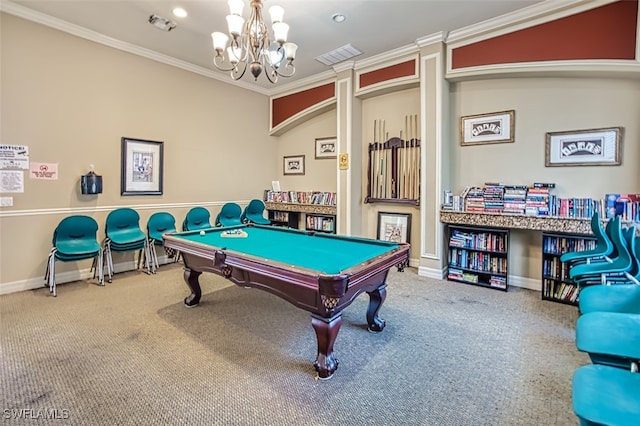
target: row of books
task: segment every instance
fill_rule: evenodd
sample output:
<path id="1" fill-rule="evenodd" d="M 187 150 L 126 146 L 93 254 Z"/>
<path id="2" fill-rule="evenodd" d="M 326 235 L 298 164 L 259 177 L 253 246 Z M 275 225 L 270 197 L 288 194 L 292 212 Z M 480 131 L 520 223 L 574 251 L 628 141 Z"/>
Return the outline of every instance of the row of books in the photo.
<path id="1" fill-rule="evenodd" d="M 457 229 L 453 229 L 450 236 L 449 245 L 451 247 L 456 247 L 501 252 L 506 251 L 505 242 L 505 235 L 488 232 L 479 232 L 468 233 Z"/>
<path id="2" fill-rule="evenodd" d="M 549 279 L 545 279 L 543 283 L 544 295 L 546 297 L 560 300 L 574 303 L 577 301 L 579 293 L 578 287 L 575 285 L 567 283 L 559 283 L 553 280 Z"/>
<path id="3" fill-rule="evenodd" d="M 491 253 L 470 251 L 456 248 L 449 249 L 449 265 L 483 272 L 501 274 L 505 274 L 507 270 L 507 259 Z"/>
<path id="4" fill-rule="evenodd" d="M 336 205 L 336 192 L 305 191 L 307 192 L 299 191 L 281 191 L 265 190 L 263 200 L 267 202 L 289 203 L 302 204 L 332 205 Z"/>
<path id="5" fill-rule="evenodd" d="M 335 226 L 335 219 L 328 217 L 314 216 L 306 215 L 306 227 L 309 229 L 313 229 L 327 231 L 333 231 Z"/>
<path id="6" fill-rule="evenodd" d="M 560 258 L 554 257 L 555 258 L 547 259 L 543 260 L 543 276 L 548 277 L 554 277 L 554 279 L 558 279 L 565 280 L 569 281 L 569 265 L 565 263 L 560 261 Z"/>
<path id="7" fill-rule="evenodd" d="M 555 188 L 555 183 L 543 183 L 539 182 L 529 186 L 486 183 L 484 187 L 468 187 L 459 195 L 452 195 L 451 191 L 446 191 L 442 209 L 446 210 L 482 213 L 507 214 L 538 216 L 549 216 L 571 218 L 590 218 L 597 212 L 604 218 L 611 218 L 619 215 L 623 221 L 640 221 L 640 194 L 606 194 L 604 199 L 596 199 L 588 197 L 560 197 L 550 192 Z"/>
<path id="8" fill-rule="evenodd" d="M 584 239 L 568 238 L 557 236 L 548 236 L 543 239 L 543 252 L 551 254 L 562 254 L 567 252 L 591 250 L 595 248 L 597 242 L 593 239 Z"/>
<path id="9" fill-rule="evenodd" d="M 458 281 L 462 281 L 475 284 L 479 284 L 479 276 L 473 273 L 464 271 L 460 269 L 453 268 L 449 268 L 448 275 L 448 279 Z M 492 275 L 489 280 L 489 285 L 493 287 L 497 287 L 502 289 L 506 289 L 507 285 L 506 277 L 502 276 L 494 276 Z"/>

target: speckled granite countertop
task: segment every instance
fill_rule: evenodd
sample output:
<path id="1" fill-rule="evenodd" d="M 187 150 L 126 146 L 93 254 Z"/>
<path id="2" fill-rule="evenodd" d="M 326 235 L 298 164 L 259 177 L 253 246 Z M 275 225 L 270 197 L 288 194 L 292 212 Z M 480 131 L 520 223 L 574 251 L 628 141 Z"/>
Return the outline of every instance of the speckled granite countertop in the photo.
<path id="1" fill-rule="evenodd" d="M 265 202 L 265 207 L 269 210 L 287 211 L 294 212 L 299 212 L 317 214 L 323 214 L 336 215 L 337 210 L 336 206 L 330 205 L 307 204 L 285 203 L 269 202 Z"/>
<path id="2" fill-rule="evenodd" d="M 518 215 L 464 212 L 460 211 L 452 211 L 440 210 L 440 222 L 450 224 L 516 229 L 533 230 L 547 232 L 569 233 L 576 234 L 591 234 L 591 228 L 590 219 Z"/>

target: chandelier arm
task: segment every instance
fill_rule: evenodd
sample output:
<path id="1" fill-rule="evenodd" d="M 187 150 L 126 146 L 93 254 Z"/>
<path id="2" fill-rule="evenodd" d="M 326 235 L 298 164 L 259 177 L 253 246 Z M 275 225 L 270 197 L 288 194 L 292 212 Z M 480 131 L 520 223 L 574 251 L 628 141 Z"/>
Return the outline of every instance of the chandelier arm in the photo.
<path id="1" fill-rule="evenodd" d="M 241 74 L 238 70 L 240 68 L 237 66 L 230 70 L 230 75 L 233 80 L 237 80 L 241 79 L 244 75 L 248 67 L 247 63 L 246 62 L 242 62 L 243 65 Z"/>
<path id="2" fill-rule="evenodd" d="M 225 58 L 221 55 L 216 55 L 213 62 L 215 67 L 219 70 L 225 72 L 232 71 L 237 68 L 237 64 L 236 66 L 230 64 L 229 67 L 225 67 L 224 64 Z M 218 58 L 222 58 L 219 61 Z"/>
<path id="3" fill-rule="evenodd" d="M 286 61 L 286 63 L 282 66 L 277 69 L 277 72 L 279 76 L 287 78 L 292 77 L 295 73 L 295 68 L 290 61 Z M 290 72 L 287 73 L 283 72 L 283 69 L 290 69 Z"/>

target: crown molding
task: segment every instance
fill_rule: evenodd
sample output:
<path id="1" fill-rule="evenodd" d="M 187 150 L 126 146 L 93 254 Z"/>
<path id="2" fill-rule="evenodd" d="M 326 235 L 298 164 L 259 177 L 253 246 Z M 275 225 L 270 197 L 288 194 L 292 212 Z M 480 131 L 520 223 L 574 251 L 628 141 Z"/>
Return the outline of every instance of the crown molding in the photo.
<path id="1" fill-rule="evenodd" d="M 435 33 L 431 35 L 422 37 L 416 39 L 416 45 L 420 48 L 434 44 L 438 43 L 442 43 L 446 40 L 448 32 L 440 31 L 442 32 Z"/>

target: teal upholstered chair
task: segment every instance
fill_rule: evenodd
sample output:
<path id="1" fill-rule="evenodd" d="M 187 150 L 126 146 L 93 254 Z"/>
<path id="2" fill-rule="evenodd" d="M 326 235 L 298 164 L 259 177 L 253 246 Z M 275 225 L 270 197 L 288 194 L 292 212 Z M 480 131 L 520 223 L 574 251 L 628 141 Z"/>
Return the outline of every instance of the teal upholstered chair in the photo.
<path id="1" fill-rule="evenodd" d="M 578 418 L 581 426 L 611 425 L 622 426 L 634 426 L 640 424 L 640 373 L 603 365 L 586 365 L 578 369 L 574 374 L 572 386 L 572 399 L 574 411 Z"/>
<path id="2" fill-rule="evenodd" d="M 576 347 L 583 352 L 588 353 L 593 363 L 609 365 L 620 368 L 630 368 L 632 363 L 640 363 L 640 314 L 633 314 L 614 312 L 590 312 L 580 316 L 576 324 Z"/>
<path id="3" fill-rule="evenodd" d="M 585 314 L 593 312 L 614 312 L 640 314 L 640 285 L 634 284 L 616 284 L 614 285 L 606 285 L 588 286 L 581 290 L 579 294 L 579 308 L 581 313 Z"/>
<path id="4" fill-rule="evenodd" d="M 151 269 L 154 274 L 159 267 L 157 251 L 157 246 L 163 246 L 163 234 L 176 232 L 176 228 L 175 219 L 173 215 L 167 212 L 156 212 L 150 216 L 147 222 L 147 231 L 149 251 L 151 258 Z M 169 253 L 167 250 L 167 255 L 177 261 L 178 257 L 177 253 L 173 252 Z"/>
<path id="5" fill-rule="evenodd" d="M 242 212 L 242 208 L 238 204 L 234 203 L 225 203 L 216 218 L 215 223 L 216 226 L 233 226 L 242 224 L 241 218 Z"/>
<path id="6" fill-rule="evenodd" d="M 93 218 L 81 215 L 75 215 L 63 218 L 54 231 L 52 241 L 52 247 L 48 259 L 44 278 L 50 292 L 53 296 L 57 295 L 55 275 L 55 264 L 56 260 L 64 262 L 77 261 L 87 259 L 93 259 L 91 270 L 98 274 L 99 284 L 103 285 L 103 253 L 102 248 L 97 240 L 98 223 Z"/>
<path id="7" fill-rule="evenodd" d="M 138 256 L 137 267 L 139 268 L 144 254 L 145 266 L 149 274 L 151 272 L 149 248 L 147 235 L 141 229 L 139 223 L 139 214 L 134 210 L 130 208 L 120 208 L 112 211 L 107 215 L 105 229 L 105 239 L 103 243 L 105 251 L 108 276 L 108 281 L 112 282 L 113 270 L 112 252 L 119 252 L 138 251 Z"/>
<path id="8" fill-rule="evenodd" d="M 252 199 L 249 203 L 245 208 L 242 213 L 241 218 L 241 223 L 253 223 L 257 224 L 268 225 L 271 223 L 269 219 L 264 217 L 265 205 L 263 201 L 258 199 Z"/>
<path id="9" fill-rule="evenodd" d="M 212 226 L 210 222 L 210 213 L 206 208 L 202 207 L 194 207 L 188 211 L 182 224 L 182 230 L 185 231 L 201 230 L 202 229 L 211 228 Z"/>
<path id="10" fill-rule="evenodd" d="M 609 262 L 600 262 L 592 264 L 581 264 L 571 267 L 569 274 L 570 279 L 581 287 L 593 284 L 605 284 L 608 280 L 617 279 L 630 279 L 630 272 L 634 262 L 627 242 L 628 234 L 626 238 L 620 225 L 620 218 L 617 217 L 611 220 L 614 222 L 611 229 L 611 240 L 618 255 Z M 624 231 L 627 233 L 635 232 L 635 228 L 631 227 Z"/>
<path id="11" fill-rule="evenodd" d="M 611 227 L 614 225 L 619 225 L 619 220 L 617 224 L 610 220 L 605 228 L 603 228 L 599 213 L 595 212 L 591 219 L 591 230 L 596 239 L 596 244 L 594 248 L 589 250 L 574 251 L 565 253 L 561 256 L 560 260 L 571 268 L 573 266 L 584 263 L 590 263 L 593 261 L 601 261 L 611 256 L 615 256 L 613 244 L 610 237 L 611 231 Z"/>

